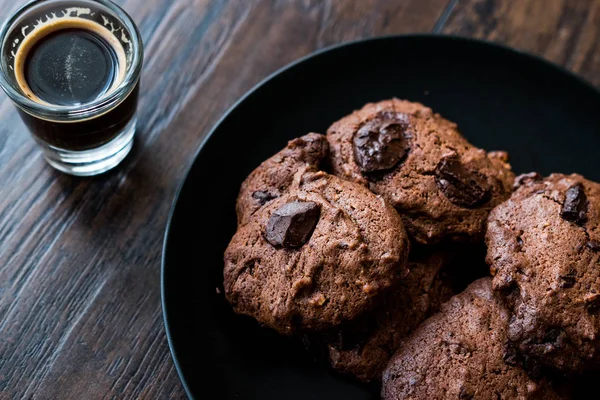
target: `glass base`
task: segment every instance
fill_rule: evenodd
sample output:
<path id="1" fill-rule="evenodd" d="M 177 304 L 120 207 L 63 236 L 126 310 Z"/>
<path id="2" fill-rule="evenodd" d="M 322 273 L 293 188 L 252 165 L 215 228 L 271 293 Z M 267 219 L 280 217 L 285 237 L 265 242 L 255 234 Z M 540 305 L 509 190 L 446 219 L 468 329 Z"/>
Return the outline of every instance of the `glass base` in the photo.
<path id="1" fill-rule="evenodd" d="M 44 156 L 46 160 L 51 166 L 60 171 L 71 175 L 80 176 L 91 176 L 100 174 L 113 168 L 119 164 L 128 154 L 132 148 L 137 119 L 133 118 L 121 133 L 110 142 L 100 147 L 94 149 L 82 151 L 73 151 L 56 148 L 52 146 L 43 145 Z"/>

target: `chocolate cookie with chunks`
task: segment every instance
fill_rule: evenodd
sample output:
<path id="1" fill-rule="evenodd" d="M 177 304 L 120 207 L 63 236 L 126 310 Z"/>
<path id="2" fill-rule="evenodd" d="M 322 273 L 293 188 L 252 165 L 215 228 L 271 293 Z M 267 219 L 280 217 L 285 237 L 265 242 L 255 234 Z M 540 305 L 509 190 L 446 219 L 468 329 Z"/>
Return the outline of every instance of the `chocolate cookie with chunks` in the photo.
<path id="1" fill-rule="evenodd" d="M 406 399 L 419 400 L 469 399 L 474 400 L 507 399 L 540 400 L 557 400 L 561 398 L 547 380 L 530 377 L 505 345 L 510 313 L 503 307 L 500 297 L 491 289 L 491 278 L 483 278 L 474 282 L 463 292 L 443 304 L 440 312 L 427 320 L 408 338 L 403 342 L 399 350 L 392 358 L 383 374 L 382 400 Z"/>
<path id="2" fill-rule="evenodd" d="M 493 210 L 489 218 L 486 240 L 488 248 L 487 261 L 494 277 L 493 288 L 501 294 L 512 313 L 508 337 L 523 354 L 544 364 L 566 372 L 581 371 L 587 368 L 599 367 L 600 361 L 600 184 L 584 179 L 581 175 L 554 174 L 544 179 L 535 173 L 517 177 L 517 189 L 510 199 Z"/>
<path id="3" fill-rule="evenodd" d="M 384 296 L 381 303 L 372 311 L 340 328 L 329 342 L 328 347 L 329 358 L 333 368 L 342 373 L 351 375 L 364 382 L 379 381 L 382 373 L 391 357 L 398 349 L 402 341 L 411 333 L 428 317 L 439 310 L 441 304 L 449 299 L 453 293 L 453 281 L 447 270 L 448 265 L 454 258 L 455 254 L 446 249 L 431 248 L 427 246 L 413 247 L 408 261 L 409 276 Z"/>
<path id="4" fill-rule="evenodd" d="M 239 226 L 225 253 L 224 280 L 225 296 L 236 312 L 254 317 L 258 322 L 283 334 L 322 331 L 358 317 L 362 313 L 374 307 L 379 297 L 406 276 L 408 272 L 406 265 L 409 249 L 409 240 L 399 216 L 394 209 L 364 187 L 304 166 L 294 174 L 287 190 L 255 211 L 244 224 Z"/>
<path id="5" fill-rule="evenodd" d="M 251 173 L 242 184 L 237 200 L 236 209 L 238 220 L 238 225 L 245 223 L 253 213 L 273 200 L 281 196 L 288 188 L 292 184 L 293 176 L 300 168 L 309 167 L 317 169 L 327 157 L 329 148 L 325 136 L 315 133 L 311 133 L 290 141 L 285 148 L 264 162 Z"/>
<path id="6" fill-rule="evenodd" d="M 331 164 L 335 175 L 367 186 L 375 193 L 381 195 L 400 212 L 407 229 L 414 239 L 421 243 L 430 244 L 446 240 L 473 241 L 482 240 L 485 230 L 485 222 L 491 209 L 509 196 L 514 177 L 507 160 L 507 153 L 499 152 L 488 153 L 471 145 L 459 132 L 456 124 L 447 120 L 421 104 L 395 99 L 370 104 L 333 124 L 326 133 L 330 148 Z"/>

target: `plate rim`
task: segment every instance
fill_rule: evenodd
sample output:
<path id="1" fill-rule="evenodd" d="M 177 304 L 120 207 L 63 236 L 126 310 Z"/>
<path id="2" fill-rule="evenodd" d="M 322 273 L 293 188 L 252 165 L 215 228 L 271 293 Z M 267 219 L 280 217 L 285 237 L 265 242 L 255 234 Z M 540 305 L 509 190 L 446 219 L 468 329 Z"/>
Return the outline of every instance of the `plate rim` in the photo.
<path id="1" fill-rule="evenodd" d="M 503 44 L 482 39 L 452 34 L 429 33 L 391 34 L 351 40 L 328 46 L 314 51 L 289 63 L 269 74 L 248 90 L 230 106 L 210 129 L 189 160 L 184 173 L 178 184 L 169 208 L 169 212 L 163 238 L 161 259 L 160 282 L 161 304 L 163 323 L 168 343 L 170 354 L 179 378 L 188 398 L 194 400 L 193 396 L 178 359 L 169 323 L 169 314 L 167 310 L 165 278 L 167 249 L 175 212 L 181 193 L 196 162 L 206 144 L 223 122 L 244 102 L 253 94 L 277 76 L 301 64 L 328 52 L 364 43 L 380 41 L 409 39 L 428 40 L 442 40 L 463 42 L 469 45 L 477 45 L 489 47 L 539 63 L 569 77 L 579 84 L 594 92 L 600 96 L 600 89 L 576 73 L 539 55 L 534 54 L 527 51 L 511 47 Z"/>

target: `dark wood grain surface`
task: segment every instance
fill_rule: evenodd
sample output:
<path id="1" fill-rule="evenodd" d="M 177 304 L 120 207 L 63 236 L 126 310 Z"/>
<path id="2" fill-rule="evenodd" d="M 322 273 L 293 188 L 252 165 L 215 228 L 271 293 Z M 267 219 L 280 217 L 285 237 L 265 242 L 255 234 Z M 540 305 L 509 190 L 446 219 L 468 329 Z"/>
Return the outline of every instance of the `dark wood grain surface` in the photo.
<path id="1" fill-rule="evenodd" d="M 246 90 L 280 67 L 319 48 L 344 41 L 385 34 L 417 32 L 436 32 L 485 38 L 538 54 L 570 69 L 600 86 L 600 0 L 359 0 L 121 0 L 123 7 L 133 16 L 142 31 L 146 51 L 137 141 L 132 153 L 117 170 L 96 178 L 75 178 L 56 172 L 46 165 L 9 101 L 2 95 L 0 109 L 0 399 L 34 398 L 45 399 L 176 399 L 185 397 L 169 353 L 161 315 L 159 281 L 162 239 L 172 198 L 199 144 L 215 122 Z M 9 0 L 0 0 L 0 17 L 3 21 L 19 4 Z"/>

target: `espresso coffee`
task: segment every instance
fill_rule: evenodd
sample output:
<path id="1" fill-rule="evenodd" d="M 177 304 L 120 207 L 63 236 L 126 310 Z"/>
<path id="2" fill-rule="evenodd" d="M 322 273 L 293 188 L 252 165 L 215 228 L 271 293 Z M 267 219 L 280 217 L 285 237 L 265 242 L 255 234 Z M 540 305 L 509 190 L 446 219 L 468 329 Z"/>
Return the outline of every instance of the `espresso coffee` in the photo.
<path id="1" fill-rule="evenodd" d="M 37 98 L 54 105 L 77 105 L 91 102 L 106 93 L 112 86 L 118 73 L 119 67 L 116 53 L 110 45 L 101 37 L 94 32 L 82 29 L 69 28 L 52 33 L 41 39 L 32 47 L 25 60 L 24 69 L 24 77 L 30 89 Z"/>
<path id="2" fill-rule="evenodd" d="M 38 27 L 26 37 L 15 55 L 14 68 L 16 80 L 21 90 L 28 98 L 37 103 L 53 107 L 76 106 L 85 105 L 110 94 L 123 82 L 127 65 L 126 53 L 121 43 L 110 30 L 96 22 L 87 19 L 66 17 L 56 19 Z M 108 112 L 95 118 L 66 123 L 43 119 L 20 110 L 21 116 L 34 135 L 56 148 L 68 150 L 83 150 L 95 148 L 109 142 L 125 128 L 135 114 L 137 102 L 138 86 L 118 105 Z"/>

